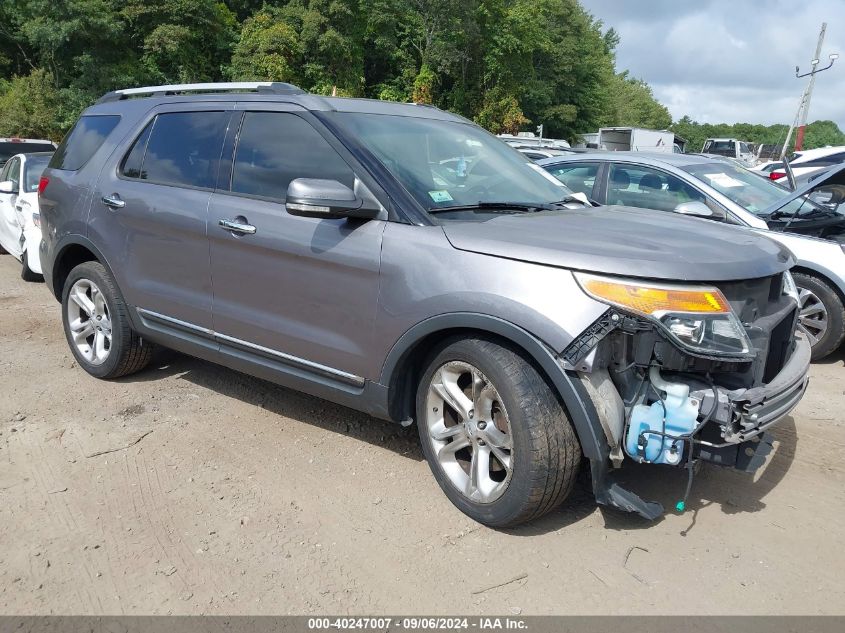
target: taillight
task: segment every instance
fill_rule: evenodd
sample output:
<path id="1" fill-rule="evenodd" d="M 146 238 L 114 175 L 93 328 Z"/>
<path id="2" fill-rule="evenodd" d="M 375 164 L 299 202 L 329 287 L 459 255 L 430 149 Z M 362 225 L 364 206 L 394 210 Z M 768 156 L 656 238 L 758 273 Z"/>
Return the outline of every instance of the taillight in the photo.
<path id="1" fill-rule="evenodd" d="M 38 195 L 41 196 L 49 183 L 49 178 L 45 177 L 42 176 L 39 181 L 38 188 Z"/>
<path id="2" fill-rule="evenodd" d="M 773 171 L 769 173 L 769 179 L 775 181 L 786 176 L 786 172 L 782 171 Z"/>

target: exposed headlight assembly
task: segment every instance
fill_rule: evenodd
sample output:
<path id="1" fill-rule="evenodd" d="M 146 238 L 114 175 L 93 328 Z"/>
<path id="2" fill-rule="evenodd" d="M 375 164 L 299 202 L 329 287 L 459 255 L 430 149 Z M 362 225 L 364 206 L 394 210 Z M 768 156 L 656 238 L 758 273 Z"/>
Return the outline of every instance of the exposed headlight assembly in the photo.
<path id="1" fill-rule="evenodd" d="M 575 272 L 575 277 L 583 290 L 594 299 L 646 318 L 656 323 L 678 344 L 692 351 L 709 355 L 742 356 L 751 353 L 751 344 L 743 327 L 721 290 L 713 287 L 652 284 L 632 279 L 607 277 Z"/>

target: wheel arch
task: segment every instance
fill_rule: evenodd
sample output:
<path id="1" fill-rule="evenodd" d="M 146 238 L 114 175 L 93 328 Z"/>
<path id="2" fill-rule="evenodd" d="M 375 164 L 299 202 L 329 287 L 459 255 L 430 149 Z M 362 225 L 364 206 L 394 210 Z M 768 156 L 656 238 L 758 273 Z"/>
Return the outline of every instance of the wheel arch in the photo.
<path id="1" fill-rule="evenodd" d="M 60 243 L 51 268 L 50 283 L 50 288 L 56 298 L 61 301 L 65 282 L 72 269 L 82 263 L 89 261 L 96 261 L 101 264 L 112 274 L 111 269 L 101 251 L 89 240 L 82 236 L 74 236 Z"/>
<path id="2" fill-rule="evenodd" d="M 845 304 L 845 290 L 834 278 L 833 274 L 822 269 L 812 268 L 800 263 L 790 269 L 790 273 L 797 273 L 819 278 L 833 289 L 839 297 L 841 301 Z"/>
<path id="3" fill-rule="evenodd" d="M 575 428 L 584 454 L 588 459 L 605 459 L 608 449 L 595 407 L 577 377 L 564 370 L 551 350 L 531 333 L 512 323 L 497 317 L 475 313 L 454 313 L 435 316 L 419 323 L 410 329 L 394 344 L 383 365 L 379 382 L 387 388 L 388 408 L 390 417 L 395 420 L 406 420 L 414 416 L 415 388 L 424 369 L 423 363 L 433 347 L 448 338 L 458 335 L 477 335 L 502 339 L 519 349 L 532 361 L 560 398 Z"/>

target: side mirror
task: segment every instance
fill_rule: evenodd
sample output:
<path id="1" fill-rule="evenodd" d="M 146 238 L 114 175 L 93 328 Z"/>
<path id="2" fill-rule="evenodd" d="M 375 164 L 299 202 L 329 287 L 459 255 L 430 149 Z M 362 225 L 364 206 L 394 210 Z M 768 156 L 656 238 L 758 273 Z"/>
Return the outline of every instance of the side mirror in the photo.
<path id="1" fill-rule="evenodd" d="M 380 212 L 380 208 L 373 204 L 366 204 L 363 198 L 358 196 L 352 189 L 335 180 L 298 178 L 291 181 L 288 187 L 285 206 L 288 213 L 297 216 L 327 219 L 352 218 L 372 219 L 378 216 Z"/>
<path id="2" fill-rule="evenodd" d="M 18 189 L 15 182 L 11 181 L 7 180 L 7 181 L 0 182 L 0 193 L 11 194 L 18 193 Z"/>
<path id="3" fill-rule="evenodd" d="M 699 201 L 690 201 L 679 204 L 675 207 L 674 212 L 697 217 L 718 220 L 724 220 L 726 216 L 722 213 L 716 212 L 704 203 Z"/>

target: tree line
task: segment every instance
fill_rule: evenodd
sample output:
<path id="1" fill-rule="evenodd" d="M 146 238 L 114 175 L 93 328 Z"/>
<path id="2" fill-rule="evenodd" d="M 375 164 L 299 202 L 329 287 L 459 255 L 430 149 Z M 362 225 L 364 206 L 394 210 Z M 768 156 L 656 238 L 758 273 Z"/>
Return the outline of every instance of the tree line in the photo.
<path id="1" fill-rule="evenodd" d="M 667 108 L 656 100 L 648 84 L 615 67 L 619 36 L 584 10 L 577 0 L 3 0 L 0 4 L 0 134 L 60 139 L 81 111 L 107 91 L 131 86 L 210 81 L 266 80 L 291 82 L 313 93 L 430 103 L 463 115 L 496 133 L 521 131 L 543 123 L 545 136 L 572 139 L 603 126 L 624 125 L 664 129 L 673 123 Z M 676 125 L 679 134 L 696 139 L 704 127 L 682 118 Z"/>

